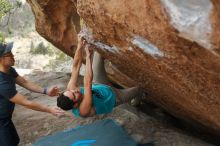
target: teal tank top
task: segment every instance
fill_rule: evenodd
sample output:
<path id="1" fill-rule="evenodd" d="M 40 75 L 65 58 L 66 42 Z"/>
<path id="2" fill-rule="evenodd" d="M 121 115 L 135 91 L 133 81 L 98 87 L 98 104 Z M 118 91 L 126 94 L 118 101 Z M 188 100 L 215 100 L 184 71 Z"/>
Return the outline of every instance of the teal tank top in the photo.
<path id="1" fill-rule="evenodd" d="M 95 108 L 96 114 L 103 114 L 110 113 L 114 107 L 116 103 L 116 96 L 112 89 L 109 86 L 101 84 L 93 84 L 92 87 L 92 97 L 93 107 Z M 76 109 L 72 109 L 72 113 L 76 116 L 78 117 L 80 116 L 79 112 L 79 108 L 74 108 Z M 82 86 L 80 89 L 80 93 L 83 94 L 84 94 L 84 89 Z"/>

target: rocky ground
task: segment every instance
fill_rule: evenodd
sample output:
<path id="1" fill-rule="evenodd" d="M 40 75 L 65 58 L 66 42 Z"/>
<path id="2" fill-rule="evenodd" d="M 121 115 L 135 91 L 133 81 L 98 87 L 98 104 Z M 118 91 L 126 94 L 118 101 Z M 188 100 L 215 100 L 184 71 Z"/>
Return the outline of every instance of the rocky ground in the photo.
<path id="1" fill-rule="evenodd" d="M 91 123 L 97 120 L 109 118 L 114 119 L 122 125 L 126 130 L 134 139 L 140 143 L 153 142 L 157 146 L 209 146 L 213 145 L 209 143 L 191 135 L 187 132 L 176 128 L 170 124 L 164 121 L 168 120 L 159 120 L 151 115 L 155 113 L 158 115 L 163 116 L 163 112 L 156 110 L 149 115 L 142 112 L 137 108 L 131 106 L 127 104 L 125 104 L 115 108 L 113 112 L 109 114 L 105 115 L 96 116 L 89 118 L 78 118 L 66 116 L 59 117 L 55 117 L 46 113 L 37 112 L 17 105 L 13 117 L 13 119 L 18 131 L 21 140 L 19 146 L 30 146 L 38 139 L 47 135 L 49 135 L 65 129 L 72 128 L 76 127 L 80 125 Z M 35 71 L 25 77 L 44 86 L 58 85 L 62 89 L 64 89 L 69 78 L 70 74 L 47 72 Z M 52 106 L 56 105 L 56 97 L 48 97 L 43 95 L 30 92 L 20 87 L 17 87 L 18 91 L 30 99 L 44 104 Z"/>

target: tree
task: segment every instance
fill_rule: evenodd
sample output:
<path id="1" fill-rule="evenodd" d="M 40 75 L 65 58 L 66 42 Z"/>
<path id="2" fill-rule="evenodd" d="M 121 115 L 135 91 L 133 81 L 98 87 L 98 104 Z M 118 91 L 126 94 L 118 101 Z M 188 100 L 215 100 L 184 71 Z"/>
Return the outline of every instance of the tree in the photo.
<path id="1" fill-rule="evenodd" d="M 6 16 L 9 12 L 10 14 L 10 12 L 13 8 L 11 4 L 10 4 L 8 0 L 0 0 L 0 23 L 3 19 L 5 15 Z M 4 42 L 5 39 L 3 34 L 4 33 L 0 32 L 0 42 Z"/>
<path id="2" fill-rule="evenodd" d="M 13 8 L 12 4 L 7 0 L 0 0 L 0 20 L 1 22 L 5 15 L 6 16 L 9 12 L 10 14 L 10 12 Z"/>
<path id="3" fill-rule="evenodd" d="M 16 2 L 14 3 L 9 2 L 9 0 L 0 0 L 0 27 L 4 27 L 8 25 L 9 24 L 10 16 L 10 15 L 16 11 L 16 9 L 21 7 L 22 3 L 18 0 L 14 1 Z M 0 33 L 0 42 L 4 42 L 5 38 L 3 33 L 1 31 Z M 5 23 L 6 24 L 1 24 L 5 16 L 6 16 L 8 15 L 7 19 Z"/>

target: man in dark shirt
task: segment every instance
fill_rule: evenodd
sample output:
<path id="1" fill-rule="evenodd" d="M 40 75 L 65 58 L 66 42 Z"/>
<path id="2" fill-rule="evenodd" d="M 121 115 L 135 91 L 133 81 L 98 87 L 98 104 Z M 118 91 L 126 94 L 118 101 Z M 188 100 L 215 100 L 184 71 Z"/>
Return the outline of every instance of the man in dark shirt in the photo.
<path id="1" fill-rule="evenodd" d="M 16 84 L 17 84 L 31 91 L 39 93 L 46 94 L 50 96 L 54 96 L 58 94 L 59 90 L 57 87 L 52 87 L 49 89 L 40 87 L 40 86 L 33 83 L 24 79 L 23 77 L 19 76 L 15 69 L 11 66 L 13 66 L 15 62 L 14 57 L 11 51 L 12 47 L 13 47 L 13 43 L 5 44 L 0 43 L 0 145 L 3 146 L 17 146 L 19 142 L 19 137 L 12 121 L 12 116 L 14 109 L 15 104 L 19 104 L 33 110 L 50 113 L 56 116 L 60 116 L 63 112 L 60 108 L 56 107 L 48 107 L 32 101 L 27 100 L 24 96 L 17 92 L 16 88 Z"/>

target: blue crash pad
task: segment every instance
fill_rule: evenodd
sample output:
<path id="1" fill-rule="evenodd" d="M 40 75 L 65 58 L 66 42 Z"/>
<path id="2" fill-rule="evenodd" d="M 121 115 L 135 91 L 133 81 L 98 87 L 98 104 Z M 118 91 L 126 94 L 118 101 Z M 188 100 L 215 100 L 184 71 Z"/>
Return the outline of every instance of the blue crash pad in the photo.
<path id="1" fill-rule="evenodd" d="M 47 136 L 37 141 L 32 145 L 37 146 L 137 146 L 137 143 L 127 134 L 123 128 L 114 121 L 110 119 L 105 119 L 107 120 L 101 120 L 91 124 L 87 125 L 74 129 L 57 133 L 53 135 Z"/>

